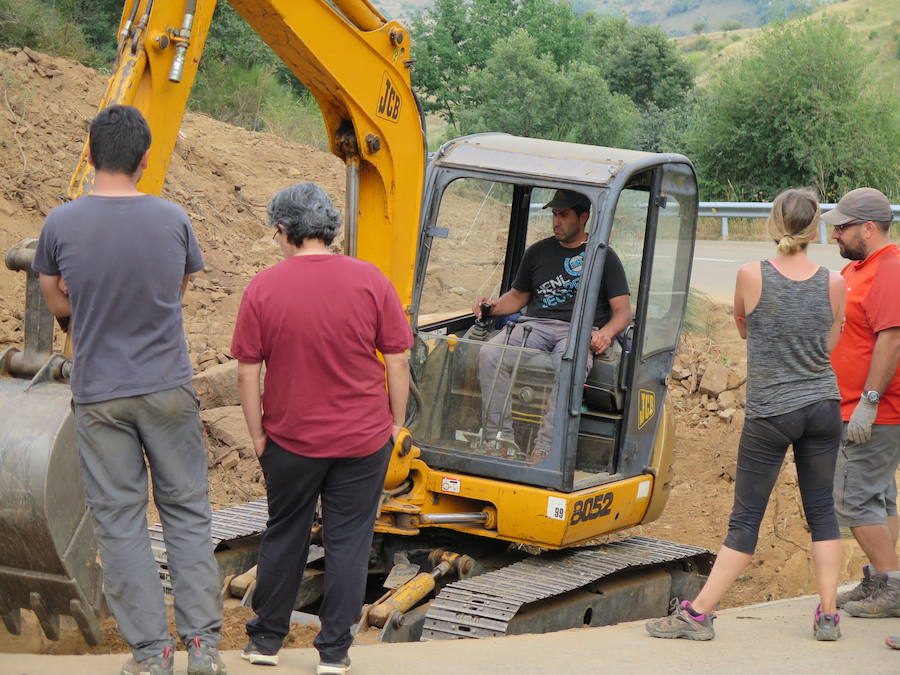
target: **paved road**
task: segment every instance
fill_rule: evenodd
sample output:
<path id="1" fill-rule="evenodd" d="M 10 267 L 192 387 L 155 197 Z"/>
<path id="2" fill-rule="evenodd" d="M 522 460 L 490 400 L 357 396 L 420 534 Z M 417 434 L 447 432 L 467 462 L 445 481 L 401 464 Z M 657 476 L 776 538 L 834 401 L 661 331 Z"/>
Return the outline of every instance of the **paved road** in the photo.
<path id="1" fill-rule="evenodd" d="M 766 242 L 704 241 L 696 243 L 691 285 L 719 302 L 733 303 L 734 283 L 738 268 L 745 263 L 770 258 L 775 252 L 774 244 Z M 812 260 L 833 270 L 840 271 L 848 261 L 840 256 L 836 245 L 809 244 L 808 253 Z"/>
<path id="2" fill-rule="evenodd" d="M 352 675 L 467 675 L 471 674 L 510 675 L 595 675 L 608 672 L 633 675 L 689 672 L 741 674 L 747 673 L 800 674 L 839 673 L 847 675 L 900 673 L 900 651 L 888 649 L 883 642 L 886 633 L 900 633 L 900 618 L 867 620 L 844 617 L 841 623 L 844 636 L 837 643 L 818 643 L 811 637 L 812 614 L 817 601 L 811 596 L 721 611 L 715 625 L 719 635 L 710 643 L 654 639 L 645 634 L 642 621 L 600 628 L 578 629 L 557 633 L 496 639 L 381 645 L 354 648 Z M 124 660 L 122 655 L 64 657 L 4 654 L 0 656 L 0 671 L 5 675 L 114 675 Z M 317 654 L 311 649 L 282 651 L 281 665 L 275 670 L 246 664 L 235 651 L 224 654 L 230 675 L 277 675 L 281 673 L 314 673 Z M 182 651 L 176 659 L 176 674 L 185 674 L 186 658 Z"/>

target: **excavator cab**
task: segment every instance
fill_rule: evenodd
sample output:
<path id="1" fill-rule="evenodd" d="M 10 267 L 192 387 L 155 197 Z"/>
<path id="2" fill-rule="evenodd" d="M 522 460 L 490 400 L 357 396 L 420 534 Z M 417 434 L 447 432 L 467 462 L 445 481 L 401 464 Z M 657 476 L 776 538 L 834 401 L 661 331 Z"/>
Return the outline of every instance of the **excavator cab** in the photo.
<path id="1" fill-rule="evenodd" d="M 503 134 L 481 134 L 451 141 L 441 148 L 429 166 L 414 294 L 416 345 L 412 358 L 419 408 L 412 430 L 425 462 L 431 467 L 571 493 L 649 472 L 659 450 L 671 445 L 665 405 L 666 384 L 681 329 L 687 299 L 695 235 L 697 184 L 691 163 L 680 155 L 664 155 L 515 137 Z M 542 207 L 557 189 L 575 190 L 590 199 L 589 235 L 566 349 L 557 365 L 547 352 L 514 343 L 489 343 L 485 340 L 496 330 L 507 335 L 512 323 L 497 327 L 476 321 L 470 307 L 477 296 L 497 297 L 510 288 L 526 247 L 552 234 L 552 213 Z M 634 324 L 588 367 L 590 335 L 604 264 L 610 248 L 621 258 L 629 285 Z M 487 401 L 501 408 L 513 433 L 485 434 Z M 535 453 L 536 438 L 549 413 L 554 413 L 549 453 Z M 503 351 L 489 359 L 482 358 L 483 350 Z M 491 372 L 484 372 L 485 362 L 497 364 Z"/>

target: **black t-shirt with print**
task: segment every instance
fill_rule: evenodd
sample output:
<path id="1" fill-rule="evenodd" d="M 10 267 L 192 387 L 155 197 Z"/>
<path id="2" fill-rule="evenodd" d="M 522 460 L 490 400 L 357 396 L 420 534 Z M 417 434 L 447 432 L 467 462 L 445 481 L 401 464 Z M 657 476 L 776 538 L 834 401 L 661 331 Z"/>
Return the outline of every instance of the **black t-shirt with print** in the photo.
<path id="1" fill-rule="evenodd" d="M 575 296 L 581 280 L 585 248 L 585 243 L 575 248 L 564 247 L 552 236 L 535 243 L 526 250 L 512 286 L 517 290 L 531 294 L 527 312 L 529 317 L 555 319 L 570 322 Z M 611 314 L 609 298 L 630 294 L 625 272 L 619 256 L 610 248 L 607 252 L 594 321 L 594 326 L 601 327 L 609 321 Z"/>

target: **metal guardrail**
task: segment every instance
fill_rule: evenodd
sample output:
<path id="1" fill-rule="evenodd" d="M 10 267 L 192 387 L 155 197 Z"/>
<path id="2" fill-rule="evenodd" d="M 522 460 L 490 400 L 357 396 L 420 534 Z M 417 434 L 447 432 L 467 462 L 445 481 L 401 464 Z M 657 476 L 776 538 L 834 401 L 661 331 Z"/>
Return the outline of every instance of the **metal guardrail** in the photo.
<path id="1" fill-rule="evenodd" d="M 772 207 L 772 203 L 742 202 L 700 202 L 698 216 L 703 217 L 715 217 L 721 219 L 721 226 L 722 240 L 728 240 L 728 218 L 767 218 Z M 820 243 L 828 244 L 828 229 L 826 225 L 820 222 Z M 900 205 L 892 205 L 893 221 L 900 221 Z M 836 204 L 820 204 L 820 209 L 824 213 L 836 208 Z"/>

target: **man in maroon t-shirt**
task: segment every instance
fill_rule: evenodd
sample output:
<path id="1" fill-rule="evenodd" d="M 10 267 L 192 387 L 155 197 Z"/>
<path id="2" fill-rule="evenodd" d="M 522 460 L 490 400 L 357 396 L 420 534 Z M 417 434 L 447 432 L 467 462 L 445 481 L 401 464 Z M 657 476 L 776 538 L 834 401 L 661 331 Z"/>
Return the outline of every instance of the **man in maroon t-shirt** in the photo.
<path id="1" fill-rule="evenodd" d="M 406 350 L 412 346 L 412 333 L 397 294 L 387 278 L 372 264 L 327 251 L 338 231 L 339 215 L 323 190 L 313 183 L 300 183 L 275 194 L 268 206 L 268 223 L 277 229 L 276 237 L 286 260 L 254 276 L 243 295 L 232 344 L 232 353 L 239 362 L 238 379 L 242 408 L 266 481 L 269 515 L 258 558 L 257 584 L 252 598 L 257 617 L 246 623 L 250 641 L 241 655 L 251 663 L 274 665 L 286 634 L 304 570 L 317 498 L 321 495 L 326 566 L 324 596 L 320 611 L 322 628 L 314 643 L 320 654 L 319 675 L 345 673 L 349 668 L 350 628 L 359 615 L 363 601 L 374 520 L 393 443 L 404 421 L 409 382 Z M 266 362 L 264 395 L 260 394 L 261 363 Z"/>

